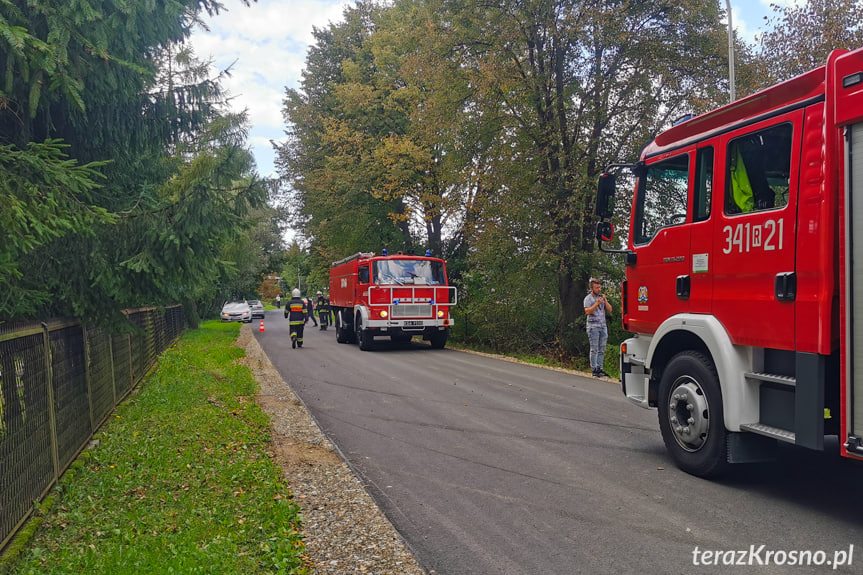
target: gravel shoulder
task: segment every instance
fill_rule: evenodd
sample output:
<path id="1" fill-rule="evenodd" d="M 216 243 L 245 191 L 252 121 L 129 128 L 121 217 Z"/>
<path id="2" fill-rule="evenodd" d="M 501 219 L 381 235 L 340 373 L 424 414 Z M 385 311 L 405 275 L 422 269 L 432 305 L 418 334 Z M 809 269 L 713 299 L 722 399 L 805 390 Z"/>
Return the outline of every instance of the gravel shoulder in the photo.
<path id="1" fill-rule="evenodd" d="M 424 575 L 425 571 L 420 566 L 402 538 L 377 506 L 361 482 L 318 426 L 305 407 L 273 366 L 247 325 L 242 326 L 237 345 L 245 350 L 246 356 L 242 361 L 252 372 L 259 384 L 258 403 L 272 420 L 273 456 L 283 469 L 290 488 L 302 511 L 306 549 L 315 574 L 371 573 L 385 575 Z"/>

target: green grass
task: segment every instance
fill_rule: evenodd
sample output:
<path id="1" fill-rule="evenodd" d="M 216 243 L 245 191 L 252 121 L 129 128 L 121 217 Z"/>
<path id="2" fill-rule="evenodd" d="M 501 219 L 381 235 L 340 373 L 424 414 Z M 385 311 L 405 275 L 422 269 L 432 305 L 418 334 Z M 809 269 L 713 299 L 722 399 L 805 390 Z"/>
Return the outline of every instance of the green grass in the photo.
<path id="1" fill-rule="evenodd" d="M 269 420 L 254 401 L 257 384 L 248 368 L 234 363 L 245 353 L 234 345 L 240 325 L 210 321 L 189 332 L 159 359 L 158 366 L 139 387 L 137 392 L 120 406 L 97 435 L 100 445 L 86 454 L 73 473 L 67 473 L 61 481 L 53 507 L 42 519 L 43 523 L 10 572 L 18 574 L 105 573 L 213 574 L 308 573 L 298 511 L 279 467 L 269 458 Z"/>
<path id="2" fill-rule="evenodd" d="M 527 363 L 549 367 L 555 367 L 581 371 L 590 373 L 589 357 L 574 357 L 570 356 L 538 353 L 529 354 L 525 353 L 507 353 L 493 350 L 482 346 L 468 344 L 450 339 L 446 345 L 456 349 L 465 349 L 509 357 Z M 619 350 L 618 346 L 607 345 L 604 360 L 604 369 L 613 379 L 619 379 L 620 374 L 619 363 Z"/>

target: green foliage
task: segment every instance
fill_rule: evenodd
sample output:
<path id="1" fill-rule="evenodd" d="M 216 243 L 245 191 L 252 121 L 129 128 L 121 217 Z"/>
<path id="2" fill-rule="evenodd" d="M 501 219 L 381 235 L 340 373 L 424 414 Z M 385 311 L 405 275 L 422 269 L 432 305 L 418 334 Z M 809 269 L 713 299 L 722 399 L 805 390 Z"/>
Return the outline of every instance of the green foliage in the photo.
<path id="1" fill-rule="evenodd" d="M 806 72 L 824 65 L 830 52 L 835 49 L 855 49 L 863 45 L 863 24 L 859 18 L 863 5 L 860 0 L 809 0 L 803 4 L 787 5 L 773 4 L 774 15 L 769 21 L 769 30 L 759 37 L 761 55 L 767 73 L 763 80 L 762 88 Z"/>
<path id="2" fill-rule="evenodd" d="M 238 363 L 244 352 L 233 345 L 239 326 L 212 322 L 185 333 L 178 345 L 160 357 L 158 368 L 143 382 L 139 392 L 121 405 L 97 437 L 100 444 L 76 475 L 64 477 L 58 489 L 62 500 L 47 516 L 13 573 L 297 573 L 305 573 L 299 511 L 278 467 L 267 454 L 270 446 L 269 421 L 253 399 L 258 387 L 249 369 Z"/>
<path id="3" fill-rule="evenodd" d="M 33 0 L 0 2 L 0 62 L 6 63 L 0 98 L 0 154 L 0 221 L 12 240 L 0 247 L 0 321 L 19 315 L 72 315 L 102 322 L 120 321 L 119 308 L 179 301 L 187 305 L 190 319 L 214 307 L 231 291 L 253 292 L 255 280 L 262 272 L 279 266 L 280 241 L 272 210 L 265 206 L 272 184 L 259 180 L 246 144 L 246 115 L 226 113 L 228 97 L 219 85 L 223 73 L 213 76 L 208 62 L 199 62 L 184 42 L 202 11 L 217 12 L 221 5 L 213 0 L 175 0 L 171 2 L 128 2 L 121 0 Z"/>
<path id="4" fill-rule="evenodd" d="M 111 224 L 115 218 L 104 209 L 90 204 L 99 175 L 96 164 L 81 165 L 67 158 L 63 150 L 68 147 L 50 139 L 44 143 L 30 143 L 22 151 L 10 145 L 0 147 L 0 226 L 6 239 L 0 244 L 0 297 L 0 317 L 32 313 L 50 295 L 38 285 L 23 281 L 28 266 L 22 260 L 37 249 L 70 235 L 91 235 L 96 225 Z"/>

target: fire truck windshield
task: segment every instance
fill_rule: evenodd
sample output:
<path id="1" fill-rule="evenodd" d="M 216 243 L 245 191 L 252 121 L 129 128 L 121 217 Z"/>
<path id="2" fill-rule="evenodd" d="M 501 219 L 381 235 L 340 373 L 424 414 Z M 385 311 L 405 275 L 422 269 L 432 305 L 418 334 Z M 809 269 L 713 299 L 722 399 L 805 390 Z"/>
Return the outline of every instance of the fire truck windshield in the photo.
<path id="1" fill-rule="evenodd" d="M 383 260 L 375 261 L 373 265 L 374 285 L 445 285 L 445 278 L 443 266 L 441 261 L 427 260 L 396 259 L 394 260 Z"/>

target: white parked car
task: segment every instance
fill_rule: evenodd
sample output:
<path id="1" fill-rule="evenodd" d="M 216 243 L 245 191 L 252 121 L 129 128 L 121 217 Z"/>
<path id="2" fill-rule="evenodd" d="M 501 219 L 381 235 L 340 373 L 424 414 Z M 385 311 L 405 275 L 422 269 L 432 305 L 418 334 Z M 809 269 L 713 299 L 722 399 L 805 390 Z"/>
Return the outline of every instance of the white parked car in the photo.
<path id="1" fill-rule="evenodd" d="M 247 302 L 228 302 L 222 308 L 220 316 L 222 322 L 237 322 L 252 323 L 252 309 Z"/>
<path id="2" fill-rule="evenodd" d="M 250 305 L 252 312 L 252 317 L 264 319 L 265 315 L 265 310 L 264 306 L 262 302 L 258 300 L 248 300 L 248 304 Z"/>

